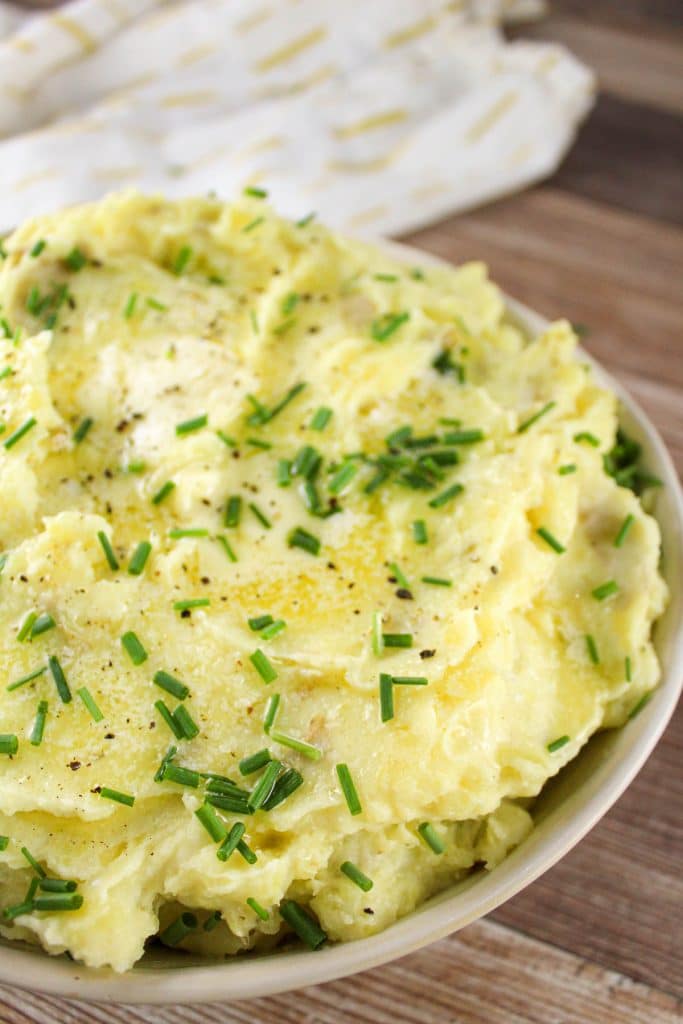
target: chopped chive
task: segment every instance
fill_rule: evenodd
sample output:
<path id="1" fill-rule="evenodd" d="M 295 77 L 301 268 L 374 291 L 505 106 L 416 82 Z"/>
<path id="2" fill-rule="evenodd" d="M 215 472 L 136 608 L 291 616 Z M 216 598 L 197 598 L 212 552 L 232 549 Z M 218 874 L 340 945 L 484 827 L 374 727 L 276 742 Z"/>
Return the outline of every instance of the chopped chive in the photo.
<path id="1" fill-rule="evenodd" d="M 432 585 L 446 587 L 451 587 L 453 582 L 449 579 L 431 576 L 421 576 L 421 581 L 427 584 Z"/>
<path id="2" fill-rule="evenodd" d="M 209 533 L 208 529 L 202 528 L 173 528 L 169 533 L 169 539 L 200 538 L 207 537 Z"/>
<path id="3" fill-rule="evenodd" d="M 74 433 L 73 438 L 74 442 L 77 444 L 81 443 L 85 438 L 93 425 L 94 421 L 91 417 L 85 417 L 80 423 Z"/>
<path id="4" fill-rule="evenodd" d="M 401 676 L 392 676 L 393 685 L 403 685 L 424 686 L 428 685 L 429 680 L 425 677 Z"/>
<path id="5" fill-rule="evenodd" d="M 290 388 L 279 402 L 269 409 L 252 396 L 247 396 L 256 410 L 246 419 L 248 424 L 253 426 L 263 425 L 271 420 L 287 407 L 287 405 L 303 391 L 306 386 L 305 382 L 299 382 Z"/>
<path id="6" fill-rule="evenodd" d="M 598 601 L 602 601 L 618 592 L 619 591 L 619 587 L 615 580 L 609 580 L 595 588 L 591 592 L 593 597 Z"/>
<path id="7" fill-rule="evenodd" d="M 585 636 L 586 647 L 589 657 L 592 663 L 598 665 L 600 661 L 598 650 L 594 637 L 589 634 Z"/>
<path id="8" fill-rule="evenodd" d="M 263 216 L 259 216 L 251 221 L 241 229 L 243 233 L 247 233 L 252 231 L 264 222 L 265 218 Z"/>
<path id="9" fill-rule="evenodd" d="M 517 429 L 517 433 L 524 433 L 533 425 L 555 407 L 557 403 L 554 400 L 547 403 L 537 412 L 520 424 Z"/>
<path id="10" fill-rule="evenodd" d="M 246 186 L 243 191 L 245 195 L 250 196 L 256 198 L 263 199 L 268 196 L 268 192 L 265 190 L 257 187 L 251 186 Z"/>
<path id="11" fill-rule="evenodd" d="M 0 853 L 6 850 L 9 844 L 9 837 L 0 835 Z"/>
<path id="12" fill-rule="evenodd" d="M 273 446 L 271 443 L 259 438 L 247 438 L 245 443 L 251 446 L 264 450 L 271 450 Z"/>
<path id="13" fill-rule="evenodd" d="M 161 762 L 154 777 L 154 781 L 159 783 L 159 782 L 163 781 L 164 775 L 167 767 L 171 762 L 177 752 L 177 747 L 172 745 L 168 749 Z"/>
<path id="14" fill-rule="evenodd" d="M 38 239 L 34 244 L 29 253 L 29 256 L 34 259 L 40 256 L 47 244 L 46 239 Z"/>
<path id="15" fill-rule="evenodd" d="M 238 560 L 236 555 L 227 538 L 221 535 L 217 535 L 215 539 L 223 548 L 230 561 L 234 563 Z"/>
<path id="16" fill-rule="evenodd" d="M 14 373 L 12 367 L 8 365 L 0 372 L 0 380 L 3 380 L 13 375 Z"/>
<path id="17" fill-rule="evenodd" d="M 302 228 L 307 226 L 316 218 L 316 212 L 311 212 L 299 220 L 295 222 L 295 227 Z"/>
<path id="18" fill-rule="evenodd" d="M 141 541 L 135 550 L 128 566 L 128 573 L 136 576 L 141 575 L 143 571 L 152 548 L 151 544 L 147 541 Z"/>
<path id="19" fill-rule="evenodd" d="M 635 521 L 635 517 L 631 514 L 626 516 L 614 540 L 614 546 L 618 548 L 622 546 L 626 538 L 631 527 Z"/>
<path id="20" fill-rule="evenodd" d="M 181 701 L 186 699 L 191 694 L 188 686 L 169 673 L 163 670 L 159 670 L 154 674 L 153 681 L 156 685 Z"/>
<path id="21" fill-rule="evenodd" d="M 425 843 L 435 854 L 439 855 L 444 853 L 446 848 L 445 843 L 432 824 L 428 822 L 423 822 L 417 829 L 418 834 Z"/>
<path id="22" fill-rule="evenodd" d="M 564 464 L 558 468 L 558 474 L 562 476 L 574 474 L 577 470 L 577 465 L 573 463 L 568 464 Z"/>
<path id="23" fill-rule="evenodd" d="M 433 508 L 440 508 L 464 491 L 463 485 L 459 483 L 455 483 L 428 502 L 429 506 Z"/>
<path id="24" fill-rule="evenodd" d="M 203 924 L 203 930 L 206 932 L 211 932 L 216 928 L 222 919 L 222 914 L 220 910 L 217 910 L 212 912 Z"/>
<path id="25" fill-rule="evenodd" d="M 2 317 L 0 320 L 0 327 L 2 328 L 4 336 L 9 339 L 12 338 L 13 333 L 11 328 L 6 318 Z M 21 329 L 17 328 L 17 332 Z"/>
<path id="26" fill-rule="evenodd" d="M 166 781 L 189 788 L 198 788 L 201 781 L 200 773 L 194 770 L 181 766 L 168 763 L 164 770 L 162 781 Z"/>
<path id="27" fill-rule="evenodd" d="M 138 299 L 138 292 L 133 292 L 129 296 L 123 311 L 124 318 L 129 319 L 132 317 L 135 311 Z"/>
<path id="28" fill-rule="evenodd" d="M 412 527 L 413 538 L 415 543 L 423 545 L 428 543 L 428 533 L 426 524 L 424 520 L 420 519 L 413 522 Z"/>
<path id="29" fill-rule="evenodd" d="M 336 765 L 336 771 L 340 785 L 350 813 L 354 816 L 362 812 L 362 805 L 355 786 L 349 769 L 346 764 L 342 763 Z"/>
<path id="30" fill-rule="evenodd" d="M 476 428 L 470 429 L 462 429 L 446 432 L 443 438 L 444 445 L 467 445 L 476 443 L 484 440 L 485 436 L 483 430 Z"/>
<path id="31" fill-rule="evenodd" d="M 304 529 L 300 527 L 296 527 L 288 534 L 287 541 L 289 547 L 295 547 L 300 548 L 312 555 L 318 555 L 321 545 L 319 539 L 314 536 Z"/>
<path id="32" fill-rule="evenodd" d="M 590 432 L 584 431 L 574 434 L 573 440 L 578 443 L 586 443 L 595 448 L 600 447 L 600 440 Z"/>
<path id="33" fill-rule="evenodd" d="M 18 917 L 25 914 L 30 914 L 34 909 L 33 898 L 31 895 L 31 899 L 25 899 L 22 903 L 12 906 L 6 907 L 3 911 L 3 917 L 7 920 L 12 921 Z"/>
<path id="34" fill-rule="evenodd" d="M 271 728 L 269 735 L 273 741 L 296 751 L 310 760 L 317 761 L 322 757 L 322 751 L 318 748 L 304 741 L 275 730 Z"/>
<path id="35" fill-rule="evenodd" d="M 290 317 L 273 328 L 272 330 L 274 335 L 281 336 L 288 332 L 296 323 L 296 318 Z"/>
<path id="36" fill-rule="evenodd" d="M 257 860 L 257 855 L 249 847 L 244 840 L 240 840 L 237 845 L 237 850 L 246 862 L 253 865 Z"/>
<path id="37" fill-rule="evenodd" d="M 99 792 L 99 797 L 131 807 L 135 804 L 135 796 L 104 786 L 102 786 Z"/>
<path id="38" fill-rule="evenodd" d="M 625 678 L 627 682 L 632 682 L 632 669 L 631 658 L 628 656 L 626 656 L 624 661 L 625 669 Z"/>
<path id="39" fill-rule="evenodd" d="M 38 612 L 32 611 L 27 615 L 23 621 L 16 638 L 18 642 L 25 642 L 30 636 L 34 625 L 38 617 Z"/>
<path id="40" fill-rule="evenodd" d="M 393 648 L 409 648 L 413 646 L 413 638 L 412 634 L 383 633 L 383 641 L 384 647 Z"/>
<path id="41" fill-rule="evenodd" d="M 373 887 L 373 881 L 365 875 L 356 865 L 349 861 L 346 861 L 341 864 L 340 869 L 348 878 L 364 892 L 369 892 Z"/>
<path id="42" fill-rule="evenodd" d="M 389 568 L 392 574 L 401 587 L 407 590 L 410 590 L 410 583 L 397 564 L 392 562 L 390 563 Z"/>
<path id="43" fill-rule="evenodd" d="M 328 407 L 322 406 L 317 409 L 310 422 L 310 428 L 317 431 L 323 431 L 332 417 L 333 411 Z"/>
<path id="44" fill-rule="evenodd" d="M 209 598 L 196 598 L 192 599 L 185 599 L 174 602 L 173 606 L 174 610 L 181 612 L 203 607 L 209 606 L 211 602 Z"/>
<path id="45" fill-rule="evenodd" d="M 64 261 L 69 269 L 74 272 L 80 271 L 87 264 L 87 258 L 81 250 L 76 246 L 71 249 L 64 259 Z"/>
<path id="46" fill-rule="evenodd" d="M 154 297 L 147 297 L 146 302 L 147 306 L 155 310 L 155 311 L 164 312 L 168 311 L 168 306 L 162 303 Z"/>
<path id="47" fill-rule="evenodd" d="M 121 643 L 132 661 L 133 665 L 137 666 L 143 663 L 147 660 L 148 656 L 147 652 L 137 636 L 133 631 L 127 631 L 121 638 Z"/>
<path id="48" fill-rule="evenodd" d="M 568 735 L 564 735 L 547 744 L 547 749 L 549 753 L 553 753 L 560 749 L 570 742 L 570 738 Z"/>
<path id="49" fill-rule="evenodd" d="M 62 893 L 71 893 L 76 891 L 77 887 L 77 882 L 73 880 L 62 879 L 58 878 L 43 878 L 38 883 L 38 889 L 45 892 Z"/>
<path id="50" fill-rule="evenodd" d="M 388 283 L 396 283 L 399 279 L 398 275 L 394 274 L 386 273 L 376 273 L 372 275 L 375 280 Z"/>
<path id="51" fill-rule="evenodd" d="M 181 730 L 183 737 L 189 740 L 197 736 L 200 732 L 199 728 L 184 704 L 180 704 L 173 713 L 174 720 Z"/>
<path id="52" fill-rule="evenodd" d="M 253 897 L 246 898 L 246 903 L 262 921 L 268 920 L 270 916 L 269 912 Z"/>
<path id="53" fill-rule="evenodd" d="M 134 460 L 128 463 L 124 468 L 126 472 L 133 474 L 139 474 L 145 471 L 146 467 L 146 463 L 142 460 Z"/>
<path id="54" fill-rule="evenodd" d="M 254 502 L 250 502 L 248 506 L 250 510 L 263 527 L 267 529 L 272 529 L 272 524 L 270 521 Z"/>
<path id="55" fill-rule="evenodd" d="M 248 794 L 239 791 L 231 790 L 224 793 L 214 792 L 210 791 L 206 798 L 207 803 L 213 807 L 216 807 L 231 814 L 247 815 L 250 813 L 247 800 Z"/>
<path id="56" fill-rule="evenodd" d="M 22 846 L 20 852 L 31 867 L 39 879 L 46 878 L 46 873 L 42 867 L 29 851 L 27 847 Z"/>
<path id="57" fill-rule="evenodd" d="M 97 537 L 104 552 L 105 556 L 110 568 L 114 571 L 119 570 L 119 564 L 108 537 L 103 531 L 98 531 Z"/>
<path id="58" fill-rule="evenodd" d="M 172 270 L 175 275 L 180 276 L 187 267 L 194 254 L 192 248 L 185 244 L 179 251 L 173 264 Z"/>
<path id="59" fill-rule="evenodd" d="M 371 335 L 374 340 L 380 342 L 384 342 L 398 330 L 403 324 L 409 320 L 410 316 L 409 312 L 403 312 L 401 313 L 388 313 L 374 320 L 371 325 Z"/>
<path id="60" fill-rule="evenodd" d="M 538 527 L 536 533 L 558 554 L 564 553 L 566 549 L 553 535 L 546 527 Z"/>
<path id="61" fill-rule="evenodd" d="M 238 447 L 237 441 L 222 430 L 217 430 L 216 433 L 217 437 L 228 447 L 233 449 Z"/>
<path id="62" fill-rule="evenodd" d="M 154 702 L 154 706 L 166 723 L 174 735 L 176 739 L 185 739 L 185 734 L 181 726 L 162 699 Z"/>
<path id="63" fill-rule="evenodd" d="M 279 619 L 264 627 L 261 631 L 261 635 L 264 640 L 268 641 L 275 638 L 278 635 L 286 628 L 286 621 Z"/>
<path id="64" fill-rule="evenodd" d="M 267 765 L 262 775 L 256 784 L 249 797 L 248 801 L 250 809 L 254 812 L 262 807 L 266 800 L 270 795 L 277 779 L 283 766 L 278 760 L 271 760 Z"/>
<path id="65" fill-rule="evenodd" d="M 151 500 L 153 505 L 160 505 L 172 492 L 176 486 L 175 482 L 171 480 L 167 480 L 153 496 Z"/>
<path id="66" fill-rule="evenodd" d="M 87 687 L 82 687 L 76 691 L 87 710 L 95 722 L 97 723 L 103 720 L 104 716 Z"/>
<path id="67" fill-rule="evenodd" d="M 35 896 L 31 902 L 31 908 L 37 911 L 54 912 L 75 911 L 81 908 L 83 904 L 83 896 L 75 892 L 67 893 L 49 892 L 39 896 Z"/>
<path id="68" fill-rule="evenodd" d="M 270 795 L 263 805 L 263 811 L 270 811 L 290 797 L 304 782 L 303 776 L 295 769 L 291 768 L 285 771 L 277 780 Z"/>
<path id="69" fill-rule="evenodd" d="M 390 449 L 402 446 L 411 436 L 413 432 L 413 427 L 409 425 L 405 425 L 396 429 L 385 438 L 385 443 Z"/>
<path id="70" fill-rule="evenodd" d="M 652 691 L 651 691 L 644 694 L 633 707 L 627 716 L 628 720 L 635 718 L 651 699 L 652 695 Z"/>
<path id="71" fill-rule="evenodd" d="M 364 487 L 363 489 L 364 493 L 369 495 L 374 493 L 388 478 L 390 474 L 388 469 L 384 466 L 380 465 L 377 471 Z"/>
<path id="72" fill-rule="evenodd" d="M 270 752 L 267 747 L 241 759 L 238 766 L 240 773 L 244 776 L 254 773 L 267 765 L 272 759 Z"/>
<path id="73" fill-rule="evenodd" d="M 338 495 L 351 481 L 355 476 L 358 471 L 358 465 L 350 461 L 346 461 L 333 476 L 328 485 L 328 489 L 331 494 Z"/>
<path id="74" fill-rule="evenodd" d="M 17 736 L 14 734 L 0 734 L 0 755 L 13 755 L 17 753 L 19 744 Z"/>
<path id="75" fill-rule="evenodd" d="M 380 696 L 380 703 L 381 721 L 386 722 L 390 720 L 394 717 L 393 684 L 393 680 L 391 675 L 385 673 L 381 673 L 379 682 Z"/>
<path id="76" fill-rule="evenodd" d="M 291 483 L 291 461 L 286 459 L 279 459 L 277 466 L 277 484 L 281 487 L 288 487 Z"/>
<path id="77" fill-rule="evenodd" d="M 465 382 L 465 370 L 462 364 L 458 363 L 453 360 L 451 352 L 447 349 L 443 349 L 432 362 L 432 367 L 439 373 L 443 375 L 450 373 L 454 374 L 461 384 Z"/>
<path id="78" fill-rule="evenodd" d="M 256 649 L 250 656 L 250 660 L 252 664 L 261 677 L 264 683 L 268 684 L 278 678 L 278 674 L 276 670 L 265 654 L 260 649 Z"/>
<path id="79" fill-rule="evenodd" d="M 310 445 L 306 445 L 299 450 L 293 461 L 291 469 L 292 476 L 300 476 L 309 480 L 314 478 L 320 465 L 321 457 L 318 451 Z"/>
<path id="80" fill-rule="evenodd" d="M 300 300 L 299 294 L 295 292 L 290 292 L 283 298 L 281 305 L 281 311 L 283 315 L 288 316 L 297 306 Z"/>
<path id="81" fill-rule="evenodd" d="M 37 420 L 33 416 L 28 419 L 3 442 L 5 449 L 8 450 L 15 446 L 37 423 Z"/>
<path id="82" fill-rule="evenodd" d="M 382 631 L 382 613 L 379 611 L 374 611 L 372 621 L 372 648 L 375 656 L 380 657 L 384 650 L 384 635 Z"/>
<path id="83" fill-rule="evenodd" d="M 7 691 L 11 692 L 30 682 L 43 675 L 47 670 L 47 666 L 43 666 L 14 681 L 6 687 Z"/>
<path id="84" fill-rule="evenodd" d="M 280 913 L 283 919 L 294 931 L 304 943 L 314 950 L 319 948 L 326 940 L 327 936 L 320 926 L 301 905 L 292 900 L 284 900 L 280 905 Z"/>
<path id="85" fill-rule="evenodd" d="M 267 626 L 271 625 L 274 621 L 273 617 L 269 614 L 265 614 L 260 616 L 254 617 L 248 619 L 248 624 L 251 630 L 255 632 L 258 632 Z"/>
<path id="86" fill-rule="evenodd" d="M 182 422 L 176 425 L 175 432 L 177 436 L 183 436 L 196 431 L 208 425 L 208 414 L 202 414 L 198 416 Z"/>
<path id="87" fill-rule="evenodd" d="M 224 522 L 225 526 L 231 528 L 237 527 L 240 521 L 242 500 L 240 496 L 234 495 L 229 498 L 226 507 Z"/>
<path id="88" fill-rule="evenodd" d="M 218 849 L 216 854 L 219 859 L 224 862 L 228 860 L 232 854 L 238 847 L 246 831 L 245 826 L 242 822 L 237 822 L 231 827 L 230 832 L 226 835 Z"/>
<path id="89" fill-rule="evenodd" d="M 43 734 L 45 730 L 45 723 L 47 720 L 47 700 L 38 700 L 38 709 L 29 740 L 32 746 L 40 746 L 43 740 Z"/>
<path id="90" fill-rule="evenodd" d="M 62 668 L 57 656 L 50 655 L 48 659 L 48 665 L 61 700 L 65 704 L 70 702 L 72 698 L 70 689 Z"/>
<path id="91" fill-rule="evenodd" d="M 183 912 L 162 931 L 159 933 L 159 939 L 166 945 L 172 947 L 176 946 L 198 927 L 198 921 L 195 915 L 189 912 Z"/>
<path id="92" fill-rule="evenodd" d="M 270 696 L 267 702 L 264 714 L 263 727 L 265 734 L 269 734 L 276 719 L 281 699 L 280 694 L 276 693 Z"/>
<path id="93" fill-rule="evenodd" d="M 48 613 L 41 613 L 35 620 L 31 629 L 30 639 L 32 639 L 48 631 L 56 626 L 54 618 Z"/>
<path id="94" fill-rule="evenodd" d="M 223 822 L 219 817 L 211 804 L 203 803 L 194 813 L 197 818 L 215 842 L 221 842 L 227 837 L 227 830 Z"/>

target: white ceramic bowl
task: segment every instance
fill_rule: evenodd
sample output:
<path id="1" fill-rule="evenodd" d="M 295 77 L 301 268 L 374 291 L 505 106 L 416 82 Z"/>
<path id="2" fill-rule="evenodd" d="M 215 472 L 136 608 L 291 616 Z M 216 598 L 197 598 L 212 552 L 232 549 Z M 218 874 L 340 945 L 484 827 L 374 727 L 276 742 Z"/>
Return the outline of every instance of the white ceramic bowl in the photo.
<path id="1" fill-rule="evenodd" d="M 575 760 L 544 788 L 534 807 L 535 828 L 527 840 L 491 873 L 476 872 L 376 936 L 315 951 L 294 950 L 214 962 L 155 948 L 129 973 L 121 975 L 108 970 L 84 968 L 64 957 L 50 957 L 38 948 L 0 942 L 0 982 L 77 999 L 170 1004 L 244 999 L 281 992 L 346 976 L 391 961 L 459 929 L 486 914 L 533 881 L 569 851 L 613 805 L 646 761 L 675 709 L 683 679 L 683 601 L 681 571 L 683 560 L 683 498 L 675 468 L 654 426 L 622 387 L 585 353 L 581 355 L 595 367 L 598 379 L 617 394 L 622 404 L 621 423 L 643 446 L 646 466 L 665 483 L 656 495 L 654 511 L 663 535 L 662 568 L 670 589 L 670 603 L 655 632 L 655 643 L 662 666 L 662 682 L 643 711 L 623 728 L 595 735 Z M 543 330 L 547 321 L 510 299 L 509 316 L 532 335 Z M 401 245 L 382 243 L 389 253 L 410 263 L 437 264 L 433 257 Z"/>

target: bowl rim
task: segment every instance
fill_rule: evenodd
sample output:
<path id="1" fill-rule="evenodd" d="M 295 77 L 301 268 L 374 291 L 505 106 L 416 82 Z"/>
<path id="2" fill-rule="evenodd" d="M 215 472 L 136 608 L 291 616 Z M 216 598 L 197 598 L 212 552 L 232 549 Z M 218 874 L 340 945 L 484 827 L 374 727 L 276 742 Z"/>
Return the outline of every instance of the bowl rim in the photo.
<path id="1" fill-rule="evenodd" d="M 171 969 L 140 965 L 122 975 L 109 969 L 88 968 L 61 957 L 51 957 L 41 949 L 0 945 L 0 983 L 77 1000 L 135 1004 L 184 1004 L 256 998 L 331 981 L 388 963 L 458 930 L 485 915 L 526 887 L 568 853 L 613 806 L 648 758 L 673 715 L 683 684 L 683 605 L 680 601 L 669 665 L 662 664 L 662 678 L 642 714 L 628 725 L 631 744 L 613 760 L 609 756 L 583 789 L 583 799 L 572 815 L 547 835 L 535 831 L 492 872 L 450 894 L 441 893 L 376 935 L 328 947 L 316 952 L 300 950 L 230 960 L 183 965 L 181 957 Z M 624 387 L 579 345 L 577 352 L 582 360 L 590 364 L 599 382 L 613 390 L 630 419 L 635 421 L 666 488 L 673 528 L 671 557 L 683 557 L 683 492 L 674 464 L 656 428 Z M 411 246 L 388 240 L 369 239 L 370 243 L 399 260 L 431 266 L 452 267 L 452 263 Z M 536 335 L 551 321 L 503 293 L 506 308 L 513 320 Z"/>

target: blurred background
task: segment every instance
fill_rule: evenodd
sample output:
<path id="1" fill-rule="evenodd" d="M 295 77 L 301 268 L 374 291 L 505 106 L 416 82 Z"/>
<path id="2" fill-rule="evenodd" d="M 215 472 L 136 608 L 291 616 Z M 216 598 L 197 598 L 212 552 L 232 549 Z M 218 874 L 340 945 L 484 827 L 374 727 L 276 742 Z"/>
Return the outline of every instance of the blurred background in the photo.
<path id="1" fill-rule="evenodd" d="M 503 0 L 332 2 L 325 0 L 197 0 L 175 3 L 152 0 L 82 0 L 68 4 L 0 2 L 0 228 L 8 229 L 24 217 L 122 187 L 154 188 L 173 194 L 214 190 L 224 197 L 257 180 L 283 212 L 300 216 L 312 210 L 347 231 L 394 235 L 453 262 L 483 258 L 506 291 L 549 317 L 568 316 L 581 333 L 583 344 L 626 385 L 655 421 L 679 467 L 683 469 L 683 163 L 683 7 L 680 0 Z M 674 1024 L 683 1006 L 683 875 L 683 717 L 680 710 L 647 765 L 612 811 L 571 854 L 534 884 L 481 922 L 403 960 L 352 979 L 242 1006 L 201 1008 L 196 1020 L 389 1024 L 525 1024 Z M 106 1012 L 0 988 L 0 1018 L 18 1023 L 104 1020 Z M 135 1008 L 135 1019 L 171 1024 L 191 1019 L 183 1010 Z M 109 1021 L 129 1021 L 129 1008 L 107 1008 Z M 55 9 L 28 18 L 27 7 Z"/>

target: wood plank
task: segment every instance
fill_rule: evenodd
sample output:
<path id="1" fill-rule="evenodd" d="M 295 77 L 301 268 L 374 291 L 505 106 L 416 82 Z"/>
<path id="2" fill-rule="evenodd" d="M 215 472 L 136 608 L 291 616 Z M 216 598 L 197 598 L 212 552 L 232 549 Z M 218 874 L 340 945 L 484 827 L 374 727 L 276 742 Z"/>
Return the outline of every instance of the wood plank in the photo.
<path id="1" fill-rule="evenodd" d="M 683 224 L 683 177 L 680 166 L 680 155 L 683 151 L 683 118 L 665 111 L 631 102 L 604 93 L 599 96 L 595 107 L 580 130 L 578 140 L 552 181 L 555 185 L 572 192 L 668 222 Z"/>
<path id="2" fill-rule="evenodd" d="M 544 1024 L 654 1024 L 676 1024 L 682 1005 L 671 997 L 540 942 L 521 936 L 496 922 L 482 921 L 405 959 L 358 976 L 352 981 L 344 980 L 302 990 L 296 994 L 225 1005 L 162 1008 L 74 1004 L 4 988 L 0 989 L 0 1018 L 7 1024 L 129 1024 L 136 1021 L 154 1024 L 255 1024 L 336 1024 L 351 1022 L 370 1024 Z"/>
<path id="3" fill-rule="evenodd" d="M 563 4 L 553 4 L 549 16 L 535 22 L 527 23 L 514 29 L 509 34 L 513 39 L 522 38 L 562 43 L 596 72 L 601 89 L 623 100 L 660 107 L 673 113 L 683 113 L 683 78 L 680 71 L 683 58 L 683 49 L 680 42 L 669 33 L 644 32 L 633 27 L 629 29 L 619 27 L 619 19 L 604 24 L 562 14 Z M 598 10 L 605 5 L 592 5 Z"/>
<path id="4" fill-rule="evenodd" d="M 564 14 L 569 13 L 580 17 L 591 24 L 614 24 L 639 30 L 645 29 L 649 33 L 656 31 L 665 31 L 683 39 L 680 0 L 553 0 L 550 6 Z"/>

